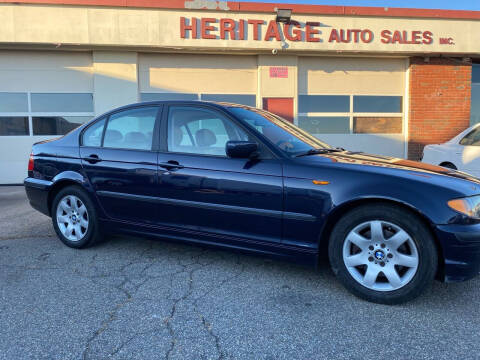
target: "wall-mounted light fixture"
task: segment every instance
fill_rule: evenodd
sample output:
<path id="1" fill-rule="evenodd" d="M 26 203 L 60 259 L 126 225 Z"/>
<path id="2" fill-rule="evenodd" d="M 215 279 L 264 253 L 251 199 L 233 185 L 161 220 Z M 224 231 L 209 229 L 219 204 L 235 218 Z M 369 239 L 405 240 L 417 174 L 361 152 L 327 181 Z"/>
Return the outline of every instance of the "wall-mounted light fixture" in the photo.
<path id="1" fill-rule="evenodd" d="M 291 19 L 292 11 L 291 9 L 276 9 L 276 22 L 283 23 L 290 23 Z"/>

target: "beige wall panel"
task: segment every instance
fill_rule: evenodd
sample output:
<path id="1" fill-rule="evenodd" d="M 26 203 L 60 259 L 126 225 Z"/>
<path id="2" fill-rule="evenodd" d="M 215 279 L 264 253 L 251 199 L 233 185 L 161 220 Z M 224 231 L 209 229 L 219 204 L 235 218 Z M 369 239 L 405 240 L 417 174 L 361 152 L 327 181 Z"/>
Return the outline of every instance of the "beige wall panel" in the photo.
<path id="1" fill-rule="evenodd" d="M 17 51 L 0 51 L 0 91 L 29 92 L 92 92 L 93 88 L 93 80 L 92 57 L 91 53 L 72 52 L 39 52 Z"/>
<path id="2" fill-rule="evenodd" d="M 301 57 L 299 61 L 298 75 L 299 79 L 299 94 L 363 94 L 404 95 L 405 67 L 405 59 L 351 58 L 345 57 L 340 58 L 332 57 Z"/>
<path id="3" fill-rule="evenodd" d="M 45 6 L 24 6 L 14 7 L 14 12 L 15 42 L 24 42 L 28 43 L 45 42 L 49 42 L 57 44 L 66 43 L 84 43 L 89 41 L 88 26 L 88 13 L 86 8 L 61 7 Z"/>
<path id="4" fill-rule="evenodd" d="M 14 10 L 12 7 L 8 7 L 0 4 L 0 41 L 11 41 L 14 37 L 15 32 L 14 25 Z"/>
<path id="5" fill-rule="evenodd" d="M 121 42 L 127 45 L 133 43 L 139 39 L 143 39 L 142 43 L 149 45 L 153 45 L 157 44 L 161 41 L 159 28 L 161 19 L 159 19 L 158 12 L 154 12 L 147 10 L 139 11 L 133 13 L 127 11 L 119 12 L 119 37 Z"/>
<path id="6" fill-rule="evenodd" d="M 93 53 L 94 71 L 94 92 L 95 112 L 97 115 L 120 106 L 139 101 L 138 100 L 137 67 L 137 53 L 129 52 L 108 52 L 96 51 Z"/>
<path id="7" fill-rule="evenodd" d="M 260 55 L 259 57 L 260 77 L 260 92 L 263 97 L 295 97 L 295 93 L 297 80 L 297 56 Z M 288 68 L 288 78 L 274 78 L 270 77 L 270 67 L 273 67 L 279 66 Z"/>
<path id="8" fill-rule="evenodd" d="M 119 28 L 118 20 L 119 22 L 118 12 L 111 11 L 111 9 L 96 8 L 94 9 L 88 9 L 88 22 L 89 38 L 91 42 L 99 44 L 120 43 L 119 35 L 118 26 Z"/>
<path id="9" fill-rule="evenodd" d="M 201 55 L 145 54 L 140 54 L 139 61 L 140 92 L 176 92 L 199 93 L 220 93 L 255 94 L 257 86 L 257 61 L 255 56 Z"/>

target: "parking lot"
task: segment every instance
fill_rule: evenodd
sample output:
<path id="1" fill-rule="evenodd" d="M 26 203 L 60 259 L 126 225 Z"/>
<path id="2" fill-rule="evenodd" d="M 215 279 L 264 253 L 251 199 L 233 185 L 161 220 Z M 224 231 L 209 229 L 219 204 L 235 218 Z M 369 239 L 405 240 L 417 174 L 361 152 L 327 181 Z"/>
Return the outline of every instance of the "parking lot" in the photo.
<path id="1" fill-rule="evenodd" d="M 458 284 L 442 284 L 438 282 L 422 297 L 406 305 L 392 307 L 368 303 L 353 297 L 337 282 L 325 263 L 317 271 L 286 263 L 235 253 L 143 238 L 113 237 L 91 249 L 76 250 L 66 247 L 55 237 L 50 219 L 31 209 L 27 202 L 23 187 L 0 187 L 0 359 L 331 359 L 335 358 L 356 359 L 380 358 L 399 359 L 480 359 L 480 279 Z"/>

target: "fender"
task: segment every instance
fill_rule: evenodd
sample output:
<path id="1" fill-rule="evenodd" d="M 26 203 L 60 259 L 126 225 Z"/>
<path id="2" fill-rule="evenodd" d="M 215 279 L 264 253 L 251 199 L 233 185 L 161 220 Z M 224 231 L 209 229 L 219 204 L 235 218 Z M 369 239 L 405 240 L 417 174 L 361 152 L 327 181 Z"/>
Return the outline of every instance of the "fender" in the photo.
<path id="1" fill-rule="evenodd" d="M 59 183 L 66 180 L 75 182 L 83 187 L 87 186 L 91 186 L 90 185 L 87 178 L 81 174 L 75 171 L 65 171 L 56 175 L 52 180 L 52 186 L 54 186 Z"/>
<path id="2" fill-rule="evenodd" d="M 65 171 L 58 174 L 52 179 L 52 183 L 49 188 L 48 201 L 48 209 L 51 209 L 52 203 L 55 196 L 60 189 L 65 186 L 75 184 L 81 186 L 88 194 L 93 202 L 97 205 L 97 209 L 100 210 L 100 216 L 103 216 L 103 209 L 100 204 L 95 194 L 95 192 L 90 182 L 87 177 L 82 174 L 78 172 L 69 170 L 70 171 Z"/>

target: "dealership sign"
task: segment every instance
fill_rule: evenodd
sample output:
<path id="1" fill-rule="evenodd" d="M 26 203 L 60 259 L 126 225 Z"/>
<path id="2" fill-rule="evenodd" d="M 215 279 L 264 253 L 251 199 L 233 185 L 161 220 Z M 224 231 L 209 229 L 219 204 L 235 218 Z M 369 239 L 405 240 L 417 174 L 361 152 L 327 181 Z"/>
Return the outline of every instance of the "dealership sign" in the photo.
<path id="1" fill-rule="evenodd" d="M 381 43 L 388 44 L 430 45 L 434 43 L 434 33 L 428 29 L 420 30 L 412 30 L 385 28 L 376 32 L 368 28 L 336 28 L 317 22 L 306 22 L 292 21 L 286 24 L 277 23 L 275 20 L 241 19 L 236 20 L 228 18 L 212 18 L 180 17 L 180 38 L 185 39 L 191 39 L 232 40 L 236 41 L 249 40 L 259 41 L 321 42 L 325 43 L 368 44 L 373 42 L 378 38 Z M 454 39 L 450 37 L 443 37 L 438 39 L 438 45 L 454 45 Z"/>

